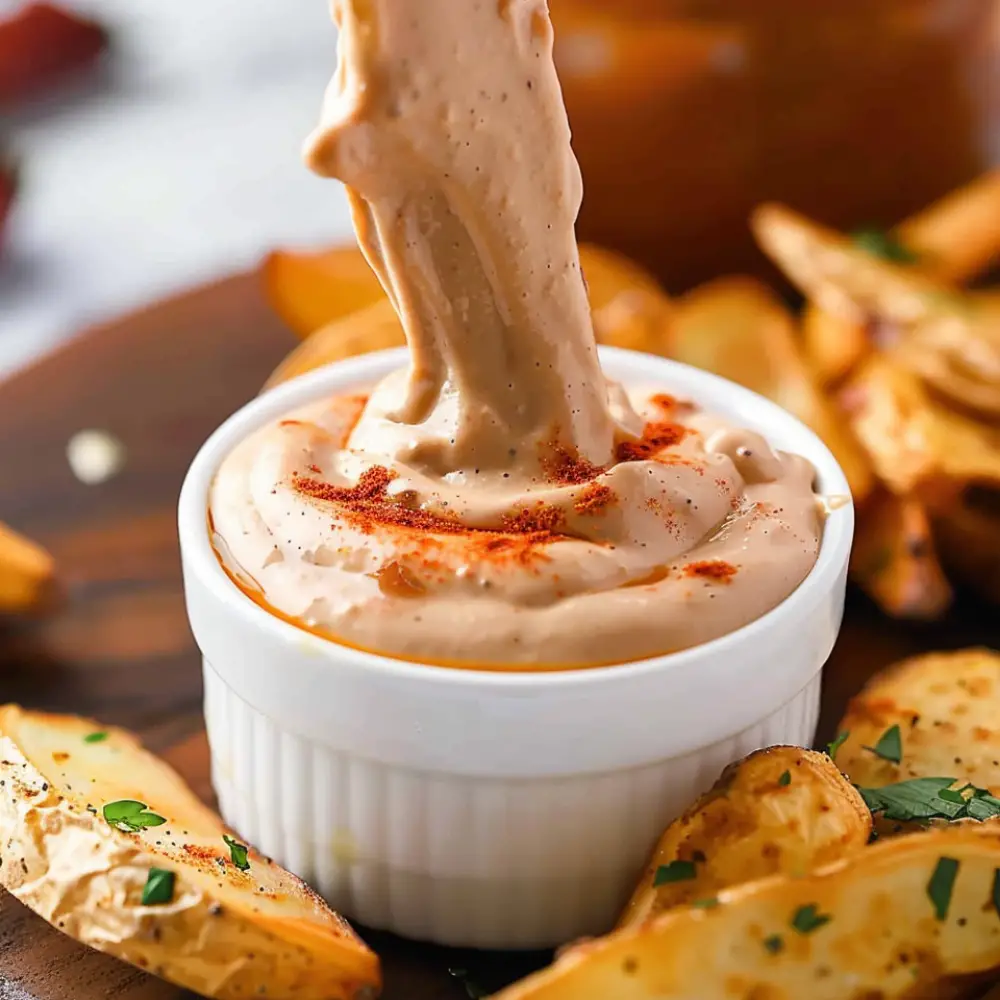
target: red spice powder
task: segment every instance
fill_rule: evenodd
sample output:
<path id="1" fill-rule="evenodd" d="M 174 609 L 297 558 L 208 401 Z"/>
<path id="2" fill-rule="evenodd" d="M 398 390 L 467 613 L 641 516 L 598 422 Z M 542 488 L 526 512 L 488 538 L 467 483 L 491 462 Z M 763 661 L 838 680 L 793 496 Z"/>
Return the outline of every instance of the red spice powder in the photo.
<path id="1" fill-rule="evenodd" d="M 650 402 L 655 406 L 668 413 L 674 413 L 678 411 L 685 411 L 690 412 L 698 409 L 692 402 L 688 401 L 679 400 L 675 397 L 666 393 L 659 393 L 650 397 Z"/>
<path id="2" fill-rule="evenodd" d="M 737 572 L 737 568 L 731 564 L 722 560 L 705 560 L 686 565 L 683 569 L 683 574 L 687 577 L 708 579 L 729 584 Z"/>
<path id="3" fill-rule="evenodd" d="M 619 442 L 616 449 L 616 457 L 619 462 L 637 461 L 649 459 L 664 449 L 677 444 L 685 437 L 687 430 L 683 425 L 672 422 L 650 422 L 645 425 L 642 436 L 638 441 L 628 440 Z"/>
<path id="4" fill-rule="evenodd" d="M 339 515 L 366 534 L 371 534 L 379 527 L 411 529 L 426 533 L 427 537 L 412 539 L 415 556 L 441 542 L 434 535 L 464 536 L 464 544 L 481 558 L 497 558 L 526 564 L 539 555 L 536 548 L 559 539 L 556 521 L 561 523 L 562 515 L 559 509 L 540 504 L 537 509 L 528 509 L 511 518 L 510 524 L 505 526 L 508 533 L 484 529 L 471 528 L 454 519 L 445 518 L 423 510 L 409 508 L 388 498 L 387 487 L 395 476 L 384 466 L 374 466 L 364 472 L 355 486 L 343 487 L 304 477 L 293 477 L 292 485 L 299 494 L 315 499 L 339 504 Z"/>
<path id="5" fill-rule="evenodd" d="M 593 483 L 582 492 L 574 504 L 574 510 L 579 514 L 587 516 L 601 513 L 616 503 L 618 498 L 612 489 L 605 485 Z"/>
<path id="6" fill-rule="evenodd" d="M 505 516 L 502 520 L 503 528 L 507 531 L 522 534 L 530 534 L 540 532 L 557 532 L 563 528 L 565 523 L 565 517 L 563 511 L 558 508 L 540 501 L 532 507 L 519 509 L 515 514 Z"/>
<path id="7" fill-rule="evenodd" d="M 605 471 L 600 467 L 579 456 L 577 452 L 558 441 L 558 435 L 554 433 L 551 441 L 543 447 L 541 462 L 543 471 L 550 482 L 565 485 L 577 485 L 589 482 Z"/>
<path id="8" fill-rule="evenodd" d="M 322 469 L 318 466 L 314 464 L 310 464 L 308 467 L 309 470 L 316 474 L 322 474 Z"/>

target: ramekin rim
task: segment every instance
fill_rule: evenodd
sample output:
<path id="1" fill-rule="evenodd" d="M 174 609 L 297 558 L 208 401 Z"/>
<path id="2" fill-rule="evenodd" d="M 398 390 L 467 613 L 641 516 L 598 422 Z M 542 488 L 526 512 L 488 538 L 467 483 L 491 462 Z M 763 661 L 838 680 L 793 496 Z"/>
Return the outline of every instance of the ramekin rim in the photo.
<path id="1" fill-rule="evenodd" d="M 659 368 L 669 389 L 669 373 L 680 374 L 681 380 L 701 383 L 709 397 L 723 392 L 760 410 L 767 416 L 756 423 L 789 427 L 811 445 L 806 456 L 816 467 L 825 495 L 843 495 L 847 501 L 827 518 L 817 560 L 804 580 L 776 607 L 738 629 L 696 646 L 648 658 L 609 665 L 533 671 L 529 669 L 480 669 L 426 664 L 371 652 L 317 636 L 309 651 L 329 649 L 329 656 L 398 679 L 511 691 L 552 687 L 590 688 L 666 669 L 682 670 L 712 658 L 738 655 L 741 644 L 758 640 L 794 615 L 814 611 L 835 585 L 848 559 L 853 539 L 854 505 L 845 475 L 827 446 L 809 427 L 769 399 L 731 381 L 681 362 L 624 349 L 600 346 L 601 361 L 628 367 L 630 359 L 641 358 L 650 383 L 660 383 Z M 178 508 L 178 526 L 185 568 L 200 574 L 229 609 L 246 620 L 248 628 L 262 628 L 293 647 L 300 648 L 305 631 L 267 612 L 232 583 L 213 552 L 206 526 L 209 489 L 222 459 L 239 441 L 270 420 L 327 392 L 367 383 L 407 363 L 406 348 L 395 348 L 344 359 L 289 381 L 250 400 L 227 418 L 202 445 L 189 467 L 182 486 Z M 700 401 L 700 387 L 691 393 Z"/>

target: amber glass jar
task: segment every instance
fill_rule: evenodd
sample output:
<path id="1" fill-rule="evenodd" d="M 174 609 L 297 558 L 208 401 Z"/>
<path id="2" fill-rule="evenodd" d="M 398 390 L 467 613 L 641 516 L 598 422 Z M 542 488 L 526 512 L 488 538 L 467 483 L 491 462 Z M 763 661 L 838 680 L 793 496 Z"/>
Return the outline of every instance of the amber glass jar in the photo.
<path id="1" fill-rule="evenodd" d="M 764 268 L 747 230 L 748 212 L 761 200 L 780 199 L 833 225 L 890 224 L 998 161 L 1000 0 L 550 0 L 556 31 L 556 55 L 586 186 L 579 235 L 617 247 L 652 265 L 675 291 L 722 272 Z"/>

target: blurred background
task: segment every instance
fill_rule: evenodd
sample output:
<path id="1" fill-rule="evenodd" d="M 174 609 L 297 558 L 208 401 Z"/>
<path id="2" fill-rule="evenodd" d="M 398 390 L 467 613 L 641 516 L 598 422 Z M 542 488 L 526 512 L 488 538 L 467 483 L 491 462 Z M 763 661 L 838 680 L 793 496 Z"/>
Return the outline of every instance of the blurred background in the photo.
<path id="1" fill-rule="evenodd" d="M 840 228 L 891 224 L 1000 161 L 1000 4 L 991 0 L 552 0 L 559 65 L 587 186 L 580 235 L 625 251 L 653 267 L 672 292 L 726 271 L 768 272 L 745 223 L 752 206 L 774 197 Z M 0 259 L 0 371 L 9 370 L 81 328 L 188 285 L 251 266 L 271 247 L 328 244 L 350 235 L 345 204 L 336 186 L 314 179 L 300 164 L 298 150 L 314 121 L 335 60 L 335 41 L 324 0 L 173 0 L 169 5 L 123 0 L 63 0 L 60 6 L 0 0 L 0 147 L 8 175 L 0 183 L 0 211 L 17 183 Z"/>

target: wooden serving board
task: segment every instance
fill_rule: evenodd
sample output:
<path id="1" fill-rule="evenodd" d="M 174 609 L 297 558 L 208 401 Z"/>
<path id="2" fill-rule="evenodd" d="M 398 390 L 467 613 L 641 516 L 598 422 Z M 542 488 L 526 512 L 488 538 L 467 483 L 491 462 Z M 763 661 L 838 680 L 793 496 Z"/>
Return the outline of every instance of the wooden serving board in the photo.
<path id="1" fill-rule="evenodd" d="M 208 753 L 202 726 L 200 665 L 184 614 L 174 510 L 184 472 L 203 440 L 230 413 L 254 395 L 272 368 L 295 342 L 263 302 L 256 274 L 228 280 L 87 333 L 64 349 L 0 385 L 0 518 L 44 542 L 57 557 L 65 592 L 63 604 L 47 618 L 0 624 L 0 700 L 90 716 L 137 730 L 152 749 L 161 753 L 209 800 Z M 74 943 L 8 897 L 0 898 L 0 998 L 15 1000 L 177 1000 L 191 995 Z M 995 613 L 967 599 L 947 622 L 927 627 L 885 621 L 863 599 L 852 596 L 845 630 L 826 675 L 821 737 L 830 735 L 847 700 L 875 669 L 914 651 L 979 643 L 1000 645 Z M 549 960 L 546 954 L 474 953 L 431 947 L 361 930 L 384 959 L 387 1000 L 461 1000 L 472 993 L 448 969 L 468 969 L 470 983 L 492 990 Z M 90 427 L 118 435 L 129 451 L 123 472 L 104 484 L 89 487 L 75 480 L 65 459 L 66 444 L 73 434 Z"/>

